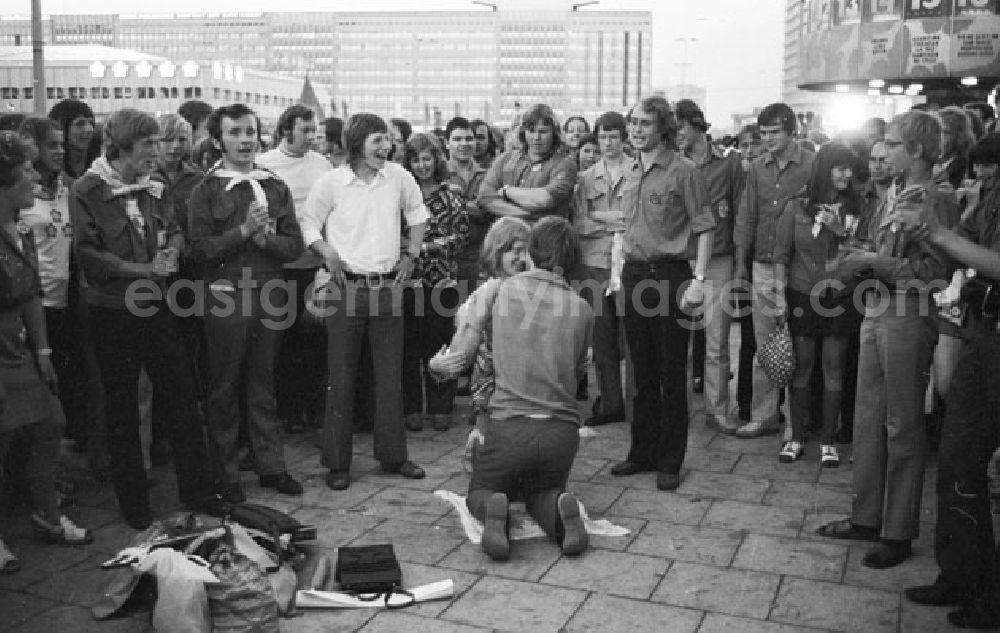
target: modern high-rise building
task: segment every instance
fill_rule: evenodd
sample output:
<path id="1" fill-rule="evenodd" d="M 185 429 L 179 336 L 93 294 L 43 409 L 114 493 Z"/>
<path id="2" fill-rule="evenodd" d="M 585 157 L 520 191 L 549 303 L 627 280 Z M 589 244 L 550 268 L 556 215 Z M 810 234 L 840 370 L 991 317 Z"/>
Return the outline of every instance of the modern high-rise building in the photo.
<path id="1" fill-rule="evenodd" d="M 592 119 L 609 109 L 623 110 L 651 87 L 652 17 L 650 12 L 546 10 L 500 10 L 495 11 L 429 12 L 322 12 L 194 15 L 53 15 L 45 18 L 43 29 L 47 44 L 94 44 L 130 49 L 168 58 L 182 64 L 189 59 L 202 63 L 220 62 L 308 78 L 317 85 L 327 85 L 340 114 L 370 110 L 429 126 L 456 115 L 508 123 L 520 108 L 535 102 L 547 102 L 563 115 L 582 114 Z M 30 46 L 30 19 L 0 17 L 0 46 Z"/>
<path id="2" fill-rule="evenodd" d="M 797 87 L 801 82 L 801 47 L 807 24 L 807 17 L 810 4 L 809 0 L 785 0 L 784 42 L 782 84 L 782 101 L 790 106 L 796 112 L 819 111 L 824 104 L 824 94 L 801 90 Z"/>

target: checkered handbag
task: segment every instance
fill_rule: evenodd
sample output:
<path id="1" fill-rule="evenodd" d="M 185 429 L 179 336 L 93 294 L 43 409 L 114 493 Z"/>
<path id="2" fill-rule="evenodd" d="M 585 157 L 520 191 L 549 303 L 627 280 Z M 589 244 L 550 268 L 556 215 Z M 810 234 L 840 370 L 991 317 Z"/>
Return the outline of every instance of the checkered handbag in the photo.
<path id="1" fill-rule="evenodd" d="M 778 389 L 784 388 L 790 381 L 795 369 L 795 355 L 792 341 L 787 322 L 778 325 L 758 348 L 758 361 L 772 383 Z"/>

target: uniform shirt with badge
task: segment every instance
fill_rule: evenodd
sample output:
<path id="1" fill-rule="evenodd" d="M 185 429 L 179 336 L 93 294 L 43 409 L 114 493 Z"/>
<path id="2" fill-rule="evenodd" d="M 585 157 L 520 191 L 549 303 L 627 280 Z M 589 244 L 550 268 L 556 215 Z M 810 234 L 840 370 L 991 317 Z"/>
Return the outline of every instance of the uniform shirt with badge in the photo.
<path id="1" fill-rule="evenodd" d="M 20 221 L 33 232 L 37 252 L 39 273 L 43 292 L 43 305 L 48 308 L 66 308 L 68 304 L 72 239 L 72 227 L 69 210 L 69 189 L 58 179 L 53 191 L 40 185 L 35 185 L 35 204 L 30 208 L 22 209 L 19 214 Z"/>
<path id="2" fill-rule="evenodd" d="M 590 268 L 610 269 L 614 234 L 624 229 L 622 204 L 627 186 L 627 179 L 637 177 L 638 170 L 633 169 L 634 160 L 623 157 L 620 172 L 616 181 L 608 169 L 605 161 L 601 160 L 579 174 L 572 219 L 573 226 L 579 238 L 581 253 L 581 264 Z"/>
<path id="3" fill-rule="evenodd" d="M 671 149 L 661 148 L 649 165 L 634 164 L 626 193 L 624 208 L 624 257 L 627 262 L 653 262 L 665 260 L 691 260 L 697 256 L 697 236 L 715 228 L 715 221 L 705 179 L 692 162 Z"/>

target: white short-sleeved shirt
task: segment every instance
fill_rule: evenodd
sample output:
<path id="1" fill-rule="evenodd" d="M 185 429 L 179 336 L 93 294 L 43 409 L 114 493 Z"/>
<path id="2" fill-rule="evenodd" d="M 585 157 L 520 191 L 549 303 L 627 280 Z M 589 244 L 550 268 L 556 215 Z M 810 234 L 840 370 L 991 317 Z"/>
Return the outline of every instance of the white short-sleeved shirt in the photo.
<path id="1" fill-rule="evenodd" d="M 348 270 L 357 273 L 389 273 L 399 260 L 402 217 L 409 226 L 424 224 L 430 216 L 424 204 L 422 192 L 412 175 L 400 165 L 388 162 L 369 185 L 360 179 L 348 164 L 325 173 L 312 188 L 304 206 L 297 213 L 305 244 L 310 245 L 324 238 L 337 252 Z"/>
<path id="2" fill-rule="evenodd" d="M 20 210 L 19 218 L 32 229 L 38 254 L 39 274 L 44 295 L 42 300 L 45 307 L 56 308 L 66 308 L 68 303 L 70 251 L 72 246 L 72 229 L 68 207 L 68 190 L 61 182 L 53 199 L 48 199 L 36 197 L 32 208 Z"/>
<path id="3" fill-rule="evenodd" d="M 329 161 L 320 154 L 310 150 L 300 157 L 291 156 L 277 148 L 256 156 L 255 163 L 272 171 L 287 184 L 291 192 L 296 210 L 300 209 L 304 204 L 311 189 L 321 176 L 332 169 Z"/>

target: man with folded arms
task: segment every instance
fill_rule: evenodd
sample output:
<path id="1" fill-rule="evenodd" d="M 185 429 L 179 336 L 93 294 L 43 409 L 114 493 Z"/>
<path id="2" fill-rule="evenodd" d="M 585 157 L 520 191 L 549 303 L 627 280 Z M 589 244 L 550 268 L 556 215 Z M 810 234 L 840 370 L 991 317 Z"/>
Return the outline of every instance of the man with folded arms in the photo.
<path id="1" fill-rule="evenodd" d="M 366 332 L 375 366 L 375 400 L 374 443 L 375 456 L 384 471 L 416 479 L 426 476 L 423 469 L 408 460 L 400 390 L 403 341 L 402 284 L 410 278 L 416 257 L 420 254 L 425 224 L 429 217 L 420 188 L 411 174 L 401 166 L 387 161 L 393 145 L 385 121 L 375 114 L 362 113 L 352 116 L 345 127 L 344 140 L 349 156 L 348 163 L 323 175 L 312 189 L 303 208 L 298 212 L 305 243 L 322 258 L 331 277 L 327 295 L 328 360 L 329 376 L 327 406 L 322 445 L 322 464 L 330 469 L 326 482 L 331 489 L 342 490 L 350 486 L 355 378 Z M 410 231 L 406 249 L 401 249 L 401 222 L 404 217 Z"/>

